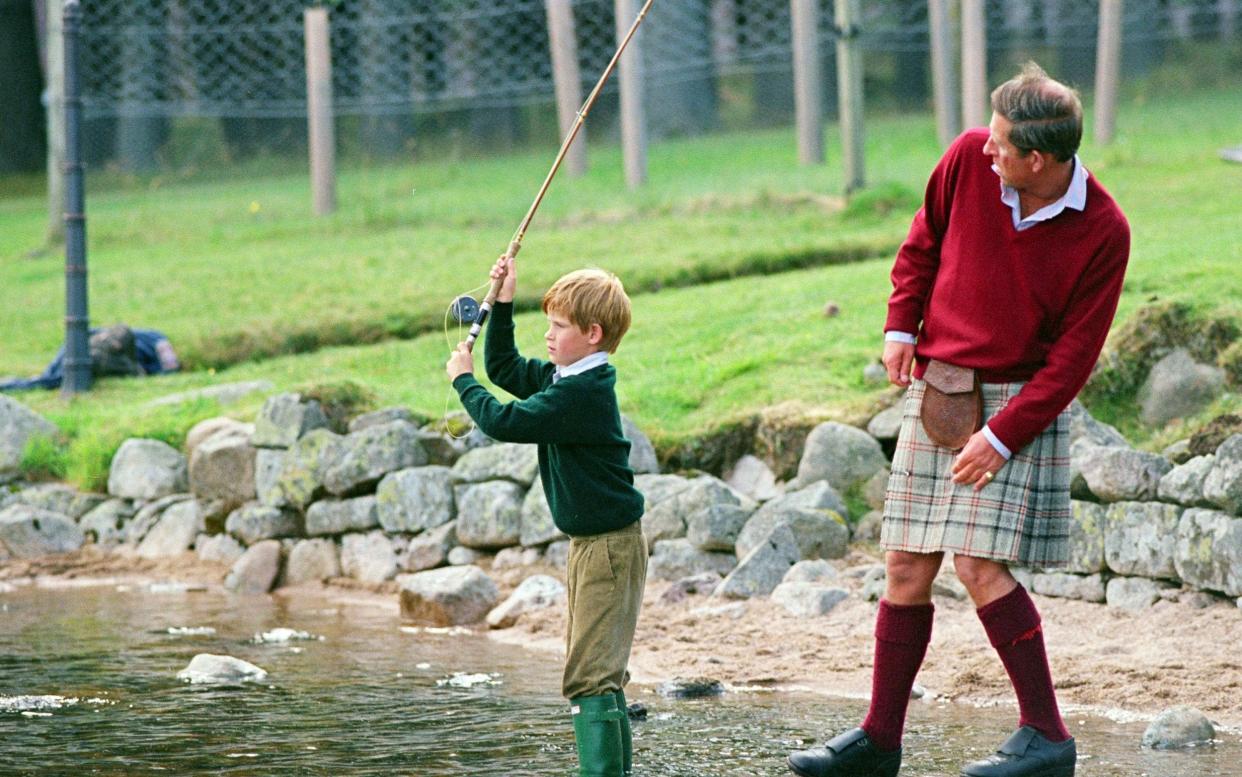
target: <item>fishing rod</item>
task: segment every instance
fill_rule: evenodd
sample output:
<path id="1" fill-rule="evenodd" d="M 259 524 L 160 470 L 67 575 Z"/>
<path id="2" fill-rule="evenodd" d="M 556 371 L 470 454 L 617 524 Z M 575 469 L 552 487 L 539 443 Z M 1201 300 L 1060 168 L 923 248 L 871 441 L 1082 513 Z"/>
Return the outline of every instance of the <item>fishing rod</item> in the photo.
<path id="1" fill-rule="evenodd" d="M 504 256 L 506 260 L 514 258 L 520 250 L 523 238 L 556 173 L 606 82 L 616 67 L 623 53 L 649 11 L 654 0 L 646 0 L 597 83 L 588 96 L 563 141 L 552 165 L 530 207 L 513 236 Z M 452 303 L 450 309 L 455 319 L 460 323 L 472 323 L 466 341 L 467 350 L 471 350 L 493 306 L 505 278 L 503 274 L 491 281 L 489 290 L 481 303 L 468 295 L 459 295 Z"/>

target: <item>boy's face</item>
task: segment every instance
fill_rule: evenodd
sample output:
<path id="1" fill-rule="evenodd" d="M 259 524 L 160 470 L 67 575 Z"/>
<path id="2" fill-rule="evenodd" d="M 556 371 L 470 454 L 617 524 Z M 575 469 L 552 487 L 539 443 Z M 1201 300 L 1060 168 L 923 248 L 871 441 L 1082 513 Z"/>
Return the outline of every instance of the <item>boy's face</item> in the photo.
<path id="1" fill-rule="evenodd" d="M 545 336 L 550 361 L 557 366 L 567 366 L 599 350 L 599 344 L 603 336 L 602 328 L 597 324 L 593 324 L 585 333 L 572 323 L 567 315 L 550 311 L 547 315 L 549 326 Z"/>

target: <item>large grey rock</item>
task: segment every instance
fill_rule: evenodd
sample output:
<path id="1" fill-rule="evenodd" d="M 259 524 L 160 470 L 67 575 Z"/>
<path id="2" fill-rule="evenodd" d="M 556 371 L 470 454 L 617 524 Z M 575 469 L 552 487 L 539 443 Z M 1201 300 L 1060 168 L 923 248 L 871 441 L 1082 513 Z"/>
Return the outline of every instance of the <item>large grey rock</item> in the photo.
<path id="1" fill-rule="evenodd" d="M 1072 504 L 1072 513 L 1073 519 L 1070 525 L 1070 558 L 1065 568 L 1067 572 L 1089 575 L 1104 571 L 1106 567 L 1105 553 L 1108 507 L 1096 503 L 1074 500 Z"/>
<path id="2" fill-rule="evenodd" d="M 139 500 L 151 500 L 186 491 L 188 486 L 187 462 L 184 456 L 166 443 L 158 440 L 130 438 L 122 444 L 112 459 L 108 482 L 108 493 L 117 497 Z"/>
<path id="3" fill-rule="evenodd" d="M 630 441 L 631 445 L 628 462 L 635 474 L 659 473 L 659 462 L 654 447 L 648 438 L 631 419 L 623 415 L 621 418 L 623 435 Z"/>
<path id="4" fill-rule="evenodd" d="M 764 502 L 778 497 L 782 492 L 777 485 L 775 475 L 766 463 L 754 455 L 746 454 L 737 460 L 724 477 L 725 482 L 735 490 L 759 502 Z"/>
<path id="5" fill-rule="evenodd" d="M 525 613 L 558 605 L 566 601 L 566 588 L 558 579 L 547 575 L 534 575 L 525 579 L 506 600 L 489 612 L 486 617 L 486 622 L 489 628 L 496 629 L 508 628 L 515 624 L 521 615 Z"/>
<path id="6" fill-rule="evenodd" d="M 672 494 L 652 505 L 648 504 L 647 509 L 642 518 L 643 531 L 649 542 L 686 537 L 686 519 L 714 505 L 733 505 L 748 513 L 753 512 L 757 506 L 755 501 L 731 488 L 723 481 L 708 474 L 693 479 L 686 488 L 675 490 Z"/>
<path id="7" fill-rule="evenodd" d="M 904 413 L 904 400 L 895 405 L 880 412 L 869 421 L 867 431 L 871 436 L 880 441 L 889 441 L 898 439 Z"/>
<path id="8" fill-rule="evenodd" d="M 1151 502 L 1119 502 L 1109 506 L 1106 518 L 1105 543 L 1105 558 L 1109 568 L 1120 575 L 1173 579 L 1177 578 L 1174 557 L 1177 530 L 1183 507 Z"/>
<path id="9" fill-rule="evenodd" d="M 290 505 L 280 485 L 280 479 L 287 453 L 286 449 L 270 448 L 256 448 L 254 479 L 257 499 L 263 505 L 273 507 L 286 507 Z"/>
<path id="10" fill-rule="evenodd" d="M 447 561 L 450 566 L 478 565 L 487 556 L 484 552 L 458 545 L 450 550 L 447 556 Z"/>
<path id="11" fill-rule="evenodd" d="M 768 595 L 779 585 L 792 566 L 802 557 L 793 531 L 788 524 L 779 524 L 740 561 L 738 565 L 724 580 L 712 595 L 729 598 L 748 598 Z"/>
<path id="12" fill-rule="evenodd" d="M 457 540 L 460 545 L 479 550 L 493 550 L 518 544 L 520 540 L 522 503 L 524 495 L 522 487 L 515 483 L 503 479 L 481 483 L 456 486 L 457 520 Z"/>
<path id="13" fill-rule="evenodd" d="M 398 560 L 399 567 L 406 572 L 418 572 L 441 566 L 446 563 L 449 552 L 456 546 L 456 525 L 454 521 L 429 530 L 411 539 Z"/>
<path id="14" fill-rule="evenodd" d="M 1091 493 L 1102 501 L 1109 502 L 1153 500 L 1157 496 L 1159 480 L 1173 467 L 1170 462 L 1157 454 L 1120 447 L 1097 447 L 1090 452 L 1090 456 L 1081 462 L 1081 473 Z"/>
<path id="15" fill-rule="evenodd" d="M 267 672 L 256 665 L 231 656 L 210 654 L 197 654 L 185 668 L 176 674 L 177 679 L 196 684 L 234 685 L 246 682 L 260 682 L 267 678 Z"/>
<path id="16" fill-rule="evenodd" d="M 879 444 L 875 439 L 861 429 L 836 422 L 826 422 L 815 427 L 808 435 L 796 478 L 789 486 L 794 489 L 800 489 L 819 481 L 826 481 L 839 491 L 844 491 L 856 484 L 864 482 L 885 465 L 887 461 Z"/>
<path id="17" fill-rule="evenodd" d="M 417 434 L 420 444 L 427 453 L 428 457 L 428 463 L 434 465 L 452 467 L 459 458 L 470 449 L 467 443 L 467 439 L 453 437 L 451 434 L 428 427 L 420 427 Z"/>
<path id="18" fill-rule="evenodd" d="M 1138 611 L 1146 610 L 1162 598 L 1160 593 L 1173 587 L 1168 584 L 1164 584 L 1144 578 L 1116 577 L 1108 581 L 1106 588 L 1106 601 L 1108 606 Z"/>
<path id="19" fill-rule="evenodd" d="M 397 572 L 397 554 L 392 542 L 381 530 L 367 533 L 346 534 L 341 538 L 340 557 L 340 564 L 343 575 L 365 582 L 376 583 L 391 579 Z"/>
<path id="20" fill-rule="evenodd" d="M 326 469 L 336 457 L 336 450 L 344 438 L 325 429 L 317 428 L 300 437 L 287 451 L 277 482 L 284 503 L 302 509 L 327 492 L 324 482 Z M 268 499 L 270 505 L 274 500 Z"/>
<path id="21" fill-rule="evenodd" d="M 4 547 L 12 557 L 27 558 L 69 552 L 80 548 L 85 540 L 82 530 L 66 516 L 18 503 L 0 510 L 0 547 Z"/>
<path id="22" fill-rule="evenodd" d="M 170 495 L 142 505 L 133 518 L 125 522 L 122 528 L 122 538 L 125 543 L 136 546 L 157 523 L 163 512 L 173 505 L 192 499 L 191 495 L 187 493 Z"/>
<path id="23" fill-rule="evenodd" d="M 416 533 L 448 523 L 456 517 L 456 509 L 450 469 L 443 466 L 425 466 L 403 469 L 386 475 L 379 483 L 376 493 L 379 524 L 388 532 Z"/>
<path id="24" fill-rule="evenodd" d="M 252 444 L 257 447 L 289 448 L 310 431 L 328 426 L 328 420 L 317 400 L 305 400 L 297 393 L 285 393 L 270 397 L 266 400 L 256 420 Z"/>
<path id="25" fill-rule="evenodd" d="M 734 552 L 737 537 L 752 513 L 738 504 L 711 504 L 687 517 L 687 539 L 695 546 L 703 550 L 712 551 Z"/>
<path id="26" fill-rule="evenodd" d="M 376 496 L 365 496 L 350 499 L 338 500 L 327 499 L 312 503 L 306 512 L 305 523 L 305 532 L 307 536 L 334 535 L 367 530 L 380 525 Z"/>
<path id="27" fill-rule="evenodd" d="M 825 586 L 817 583 L 792 581 L 780 583 L 771 593 L 772 602 L 780 605 L 792 614 L 801 617 L 816 617 L 825 615 L 850 595 L 844 588 Z"/>
<path id="28" fill-rule="evenodd" d="M 545 565 L 557 569 L 566 569 L 568 557 L 571 544 L 570 539 L 552 541 L 543 551 L 543 561 Z"/>
<path id="29" fill-rule="evenodd" d="M 20 474 L 20 465 L 25 448 L 30 439 L 36 437 L 55 438 L 59 433 L 58 427 L 30 409 L 5 394 L 0 394 L 0 483 L 6 482 Z"/>
<path id="30" fill-rule="evenodd" d="M 1032 580 L 1032 589 L 1035 593 L 1046 596 L 1081 600 L 1090 602 L 1103 603 L 1106 599 L 1106 590 L 1103 578 L 1101 574 L 1081 575 L 1062 573 L 1035 573 Z"/>
<path id="31" fill-rule="evenodd" d="M 328 491 L 336 495 L 356 494 L 375 484 L 387 474 L 408 468 L 426 465 L 428 458 L 419 441 L 416 427 L 405 421 L 395 421 L 346 435 L 333 449 L 324 467 L 323 482 Z"/>
<path id="32" fill-rule="evenodd" d="M 764 505 L 750 518 L 737 538 L 736 551 L 740 557 L 746 557 L 777 525 L 787 525 L 791 527 L 800 549 L 801 558 L 839 558 L 845 556 L 850 535 L 842 514 L 830 505 L 843 505 L 840 498 L 827 482 L 821 481 L 804 490 L 792 493 Z"/>
<path id="33" fill-rule="evenodd" d="M 222 563 L 231 566 L 245 553 L 245 548 L 231 535 L 222 533 L 215 535 L 199 535 L 195 542 L 195 552 L 200 560 Z"/>
<path id="34" fill-rule="evenodd" d="M 648 562 L 648 579 L 673 581 L 710 572 L 726 575 L 733 569 L 738 560 L 732 553 L 721 553 L 705 551 L 694 546 L 685 538 L 656 541 L 652 546 L 653 553 Z"/>
<path id="35" fill-rule="evenodd" d="M 401 421 L 418 426 L 418 422 L 413 413 L 406 407 L 394 406 L 362 414 L 352 419 L 348 425 L 348 432 L 352 433 L 379 426 L 396 421 Z"/>
<path id="36" fill-rule="evenodd" d="M 1159 749 L 1169 749 L 1182 748 L 1211 743 L 1215 738 L 1216 733 L 1213 725 L 1203 713 L 1192 707 L 1180 705 L 1162 711 L 1148 726 L 1143 734 L 1142 746 Z"/>
<path id="37" fill-rule="evenodd" d="M 862 493 L 864 499 L 870 509 L 882 511 L 886 501 L 888 484 L 891 478 L 891 472 L 888 466 L 875 472 L 866 482 L 863 486 Z"/>
<path id="38" fill-rule="evenodd" d="M 1076 399 L 1070 403 L 1070 442 L 1084 440 L 1094 445 L 1104 447 L 1119 447 L 1128 448 L 1132 446 L 1117 429 L 1094 418 L 1080 401 Z"/>
<path id="39" fill-rule="evenodd" d="M 1158 495 L 1161 500 L 1181 504 L 1186 506 L 1207 507 L 1212 505 L 1204 496 L 1204 484 L 1215 463 L 1214 453 L 1193 458 L 1183 464 L 1176 466 L 1162 477 L 1158 486 Z"/>
<path id="40" fill-rule="evenodd" d="M 1188 351 L 1179 348 L 1160 359 L 1151 369 L 1146 380 L 1140 389 L 1137 398 L 1141 409 L 1140 416 L 1144 423 L 1153 426 L 1162 426 L 1175 419 L 1192 416 L 1210 404 L 1223 392 L 1225 384 L 1225 371 L 1219 367 L 1196 363 Z"/>
<path id="41" fill-rule="evenodd" d="M 566 539 L 566 535 L 556 527 L 547 498 L 542 486 L 542 479 L 537 477 L 525 496 L 521 508 L 519 543 L 525 547 L 539 546 L 550 542 Z"/>
<path id="42" fill-rule="evenodd" d="M 474 449 L 469 451 L 459 458 L 452 468 L 453 481 L 460 483 L 476 483 L 495 480 L 508 480 L 527 488 L 532 484 L 538 472 L 537 447 L 527 444 L 504 443 Z"/>
<path id="43" fill-rule="evenodd" d="M 198 444 L 189 458 L 189 477 L 190 489 L 200 500 L 220 500 L 233 504 L 241 504 L 256 499 L 256 450 L 250 443 L 250 435 L 241 430 L 231 428 L 218 431 Z"/>
<path id="44" fill-rule="evenodd" d="M 225 530 L 249 546 L 266 539 L 303 536 L 302 520 L 292 511 L 254 504 L 241 507 L 229 514 L 225 526 Z"/>
<path id="45" fill-rule="evenodd" d="M 490 567 L 492 571 L 530 566 L 540 561 L 541 551 L 537 548 L 526 548 L 515 546 L 499 550 L 493 558 Z"/>
<path id="46" fill-rule="evenodd" d="M 219 434 L 242 437 L 246 438 L 247 442 L 253 436 L 254 426 L 225 416 L 218 416 L 200 422 L 194 425 L 187 434 L 184 447 L 186 457 L 192 460 L 194 452 L 204 441 Z"/>
<path id="47" fill-rule="evenodd" d="M 782 583 L 798 582 L 824 584 L 838 579 L 839 574 L 836 568 L 828 561 L 821 559 L 814 559 L 810 560 L 802 560 L 795 563 L 782 579 Z"/>
<path id="48" fill-rule="evenodd" d="M 52 512 L 64 515 L 72 520 L 77 521 L 89 512 L 105 502 L 109 498 L 102 494 L 82 493 L 62 484 L 49 484 L 36 485 L 25 488 L 16 494 L 15 501 Z"/>
<path id="49" fill-rule="evenodd" d="M 89 540 L 101 545 L 116 545 L 125 540 L 122 531 L 123 524 L 135 515 L 136 510 L 129 501 L 120 499 L 109 499 L 83 516 L 78 525 Z"/>
<path id="50" fill-rule="evenodd" d="M 691 479 L 677 475 L 647 474 L 640 474 L 635 477 L 635 486 L 644 496 L 646 510 L 650 510 L 665 500 L 690 487 L 693 482 Z"/>
<path id="51" fill-rule="evenodd" d="M 281 543 L 277 540 L 264 540 L 249 547 L 245 552 L 234 564 L 226 578 L 224 585 L 227 590 L 242 594 L 258 594 L 270 591 L 279 574 L 281 562 Z"/>
<path id="52" fill-rule="evenodd" d="M 1242 515 L 1242 434 L 1235 434 L 1226 439 L 1217 449 L 1213 466 L 1204 481 L 1203 487 L 1205 500 L 1235 515 Z"/>
<path id="53" fill-rule="evenodd" d="M 404 619 L 421 625 L 436 626 L 449 626 L 479 622 L 494 607 L 499 597 L 497 586 L 482 570 L 473 566 L 461 566 L 399 576 L 401 614 Z"/>
<path id="54" fill-rule="evenodd" d="M 175 504 L 165 510 L 156 524 L 147 534 L 137 548 L 137 556 L 145 558 L 157 558 L 178 555 L 187 551 L 191 548 L 197 536 L 205 527 L 200 513 L 198 502 L 194 500 L 186 500 Z"/>
<path id="55" fill-rule="evenodd" d="M 1219 511 L 1191 508 L 1183 513 L 1176 532 L 1175 563 L 1178 575 L 1186 582 L 1196 587 L 1225 593 L 1231 596 L 1242 596 L 1242 520 Z"/>
<path id="56" fill-rule="evenodd" d="M 286 561 L 283 580 L 286 585 L 295 585 L 308 582 L 317 582 L 340 576 L 341 572 L 338 549 L 333 539 L 313 538 L 299 541 L 290 552 Z"/>

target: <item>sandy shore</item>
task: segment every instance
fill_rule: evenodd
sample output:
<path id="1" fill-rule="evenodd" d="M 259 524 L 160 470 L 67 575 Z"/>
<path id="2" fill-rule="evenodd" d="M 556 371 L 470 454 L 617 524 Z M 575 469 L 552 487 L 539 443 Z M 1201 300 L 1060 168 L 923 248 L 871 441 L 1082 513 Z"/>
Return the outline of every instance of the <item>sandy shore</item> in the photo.
<path id="1" fill-rule="evenodd" d="M 1242 610 L 1226 599 L 1200 610 L 1185 602 L 1163 601 L 1146 611 L 1136 613 L 1084 602 L 1035 596 L 1042 618 L 1061 705 L 1119 717 L 1149 717 L 1175 704 L 1192 705 L 1229 730 L 1242 730 Z M 801 689 L 862 698 L 869 694 L 875 605 L 854 594 L 822 618 L 800 619 L 765 598 L 736 604 L 694 594 L 675 604 L 660 601 L 670 584 L 652 581 L 647 588 L 630 667 L 635 682 L 656 683 L 675 677 L 707 676 L 735 686 Z M 1009 682 L 968 601 L 937 596 L 933 640 L 917 682 L 938 697 L 969 704 L 1013 704 Z M 68 587 L 87 584 L 168 581 L 219 586 L 228 570 L 222 565 L 198 561 L 193 554 L 158 561 L 105 552 L 90 546 L 70 555 L 10 562 L 0 569 L 0 587 L 30 582 Z M 488 632 L 490 638 L 532 649 L 563 654 L 564 611 L 555 608 L 523 616 L 513 628 Z M 326 585 L 277 590 L 276 596 L 326 596 L 341 603 L 382 607 L 398 618 L 395 584 L 366 585 L 344 579 Z M 504 594 L 535 572 L 559 575 L 557 570 L 530 567 L 491 571 Z M 857 589 L 862 583 L 847 570 L 879 562 L 877 557 L 856 550 L 839 564 L 845 571 L 835 585 Z"/>

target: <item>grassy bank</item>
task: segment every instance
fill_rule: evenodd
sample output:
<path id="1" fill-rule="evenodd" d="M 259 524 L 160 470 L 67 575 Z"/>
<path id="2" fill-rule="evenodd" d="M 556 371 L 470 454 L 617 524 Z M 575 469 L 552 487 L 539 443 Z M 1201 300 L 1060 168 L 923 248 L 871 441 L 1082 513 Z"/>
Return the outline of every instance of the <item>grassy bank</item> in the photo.
<path id="1" fill-rule="evenodd" d="M 144 403 L 165 394 L 222 382 L 263 378 L 285 388 L 349 381 L 366 403 L 403 404 L 432 417 L 456 408 L 441 367 L 456 333 L 441 331 L 444 309 L 453 296 L 483 281 L 489 260 L 504 247 L 548 161 L 543 154 L 468 162 L 428 161 L 413 167 L 355 170 L 342 175 L 342 211 L 328 220 L 308 219 L 303 179 L 274 177 L 244 182 L 180 183 L 103 190 L 92 198 L 92 317 L 164 329 L 193 363 L 222 367 L 155 379 L 102 381 L 91 395 L 68 404 L 52 393 L 21 397 L 61 425 L 73 441 L 67 449 L 45 448 L 33 456 L 46 470 L 97 486 L 111 452 L 125 437 L 140 434 L 177 439 L 194 421 L 222 412 L 213 401 L 154 411 Z M 905 234 L 918 192 L 938 154 L 929 117 L 879 119 L 869 123 L 868 175 L 875 189 L 846 206 L 829 196 L 841 188 L 837 167 L 797 168 L 789 131 L 690 139 L 653 147 L 650 186 L 631 194 L 622 185 L 615 149 L 593 149 L 590 176 L 558 180 L 522 251 L 521 292 L 529 304 L 560 273 L 587 262 L 616 270 L 634 292 L 635 324 L 614 361 L 621 371 L 621 406 L 668 452 L 777 404 L 845 417 L 866 407 L 884 390 L 862 383 L 861 368 L 878 355 L 892 246 Z M 1122 105 L 1118 140 L 1107 149 L 1085 144 L 1082 158 L 1125 209 L 1132 225 L 1134 249 L 1118 321 L 1154 300 L 1187 303 L 1199 314 L 1242 320 L 1242 167 L 1219 161 L 1216 149 L 1241 142 L 1242 93 L 1235 89 L 1167 94 Z M 26 259 L 42 228 L 41 200 L 30 195 L 0 199 L 0 306 L 16 313 L 0 319 L 0 373 L 36 372 L 60 343 L 61 266 L 55 259 Z M 1154 446 L 1180 430 L 1144 430 L 1131 420 L 1132 404 L 1123 401 L 1101 408 L 1133 436 Z M 519 316 L 519 344 L 529 354 L 540 354 L 541 316 Z M 415 337 L 245 361 L 248 356 L 307 350 L 324 344 L 418 333 Z M 255 401 L 224 409 L 242 418 L 258 409 Z M 839 305 L 839 316 L 822 315 L 827 301 Z M 1230 394 L 1214 410 L 1242 405 Z"/>

